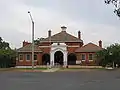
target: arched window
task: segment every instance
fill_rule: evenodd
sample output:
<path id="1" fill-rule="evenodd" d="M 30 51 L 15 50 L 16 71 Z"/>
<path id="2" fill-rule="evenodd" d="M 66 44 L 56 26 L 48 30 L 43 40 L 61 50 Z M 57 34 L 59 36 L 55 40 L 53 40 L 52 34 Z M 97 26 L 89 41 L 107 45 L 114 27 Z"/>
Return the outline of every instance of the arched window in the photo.
<path id="1" fill-rule="evenodd" d="M 47 65 L 48 62 L 50 65 L 50 55 L 46 53 L 47 54 L 43 54 L 42 59 L 42 63 L 43 65 Z"/>

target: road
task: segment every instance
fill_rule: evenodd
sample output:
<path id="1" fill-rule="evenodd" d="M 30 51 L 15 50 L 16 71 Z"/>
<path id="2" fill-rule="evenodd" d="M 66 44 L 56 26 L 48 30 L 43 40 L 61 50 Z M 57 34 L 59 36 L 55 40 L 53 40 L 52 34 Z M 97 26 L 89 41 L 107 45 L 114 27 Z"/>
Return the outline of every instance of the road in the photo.
<path id="1" fill-rule="evenodd" d="M 45 73 L 41 72 L 24 72 L 6 71 L 0 72 L 0 90 L 119 90 L 120 88 L 120 72 L 119 70 L 115 71 L 111 71 L 98 70 L 94 71 L 85 71 L 63 72 L 48 72 L 50 73 L 44 72 Z"/>

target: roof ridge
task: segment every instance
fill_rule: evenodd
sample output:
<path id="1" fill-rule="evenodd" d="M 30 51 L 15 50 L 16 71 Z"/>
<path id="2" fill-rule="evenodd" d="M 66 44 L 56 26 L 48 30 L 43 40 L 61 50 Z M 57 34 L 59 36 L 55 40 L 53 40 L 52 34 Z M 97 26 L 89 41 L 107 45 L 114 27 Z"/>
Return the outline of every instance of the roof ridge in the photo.
<path id="1" fill-rule="evenodd" d="M 51 41 L 56 42 L 57 41 L 61 42 L 59 41 L 65 42 L 66 41 L 71 42 L 69 41 L 76 42 L 82 42 L 84 41 L 71 34 L 65 31 L 61 31 L 61 32 L 55 34 L 51 36 Z M 42 40 L 44 43 L 44 41 L 47 42 L 49 41 L 50 37 L 48 37 Z"/>
<path id="2" fill-rule="evenodd" d="M 67 34 L 78 39 L 79 39 L 79 38 L 67 32 L 66 31 Z"/>
<path id="3" fill-rule="evenodd" d="M 88 45 L 91 44 L 95 46 L 99 47 L 99 46 L 91 42 L 90 42 L 85 45 L 81 47 L 84 47 Z"/>
<path id="4" fill-rule="evenodd" d="M 87 44 L 83 46 L 76 49 L 75 52 L 93 52 L 104 49 L 99 46 L 95 44 L 90 42 L 90 43 Z"/>

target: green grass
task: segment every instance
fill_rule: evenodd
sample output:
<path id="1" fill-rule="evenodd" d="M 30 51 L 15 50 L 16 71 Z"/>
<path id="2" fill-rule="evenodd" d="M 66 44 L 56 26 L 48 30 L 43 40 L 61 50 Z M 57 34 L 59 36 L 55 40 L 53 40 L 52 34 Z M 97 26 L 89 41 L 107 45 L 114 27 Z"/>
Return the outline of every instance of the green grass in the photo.
<path id="1" fill-rule="evenodd" d="M 15 68 L 15 70 L 32 70 L 32 68 Z M 34 68 L 34 70 L 46 70 L 48 68 L 43 67 L 45 68 Z"/>
<path id="2" fill-rule="evenodd" d="M 14 68 L 16 69 L 20 70 L 18 69 L 23 70 L 32 70 L 32 68 Z M 41 68 L 33 68 L 36 70 L 46 70 L 48 68 L 43 67 Z"/>

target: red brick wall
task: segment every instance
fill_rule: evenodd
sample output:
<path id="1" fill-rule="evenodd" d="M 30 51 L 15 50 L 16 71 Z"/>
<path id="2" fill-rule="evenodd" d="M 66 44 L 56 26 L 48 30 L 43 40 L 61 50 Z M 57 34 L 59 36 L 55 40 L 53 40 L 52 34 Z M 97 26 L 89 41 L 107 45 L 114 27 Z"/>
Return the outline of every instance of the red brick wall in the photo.
<path id="1" fill-rule="evenodd" d="M 18 53 L 18 61 L 16 63 L 17 66 L 28 66 L 32 65 L 32 54 L 28 52 L 29 53 Z M 40 53 L 34 53 L 37 55 L 37 59 L 38 60 L 34 61 L 34 65 L 38 65 L 39 64 L 40 65 L 42 63 L 41 58 L 42 54 Z M 28 62 L 26 59 L 26 55 L 29 54 L 30 54 L 30 60 Z M 19 55 L 22 54 L 23 56 L 23 60 L 19 60 Z"/>
<path id="2" fill-rule="evenodd" d="M 44 52 L 40 53 L 34 53 L 37 54 L 38 58 L 38 60 L 33 64 L 37 65 L 41 65 L 42 63 L 42 55 L 46 53 L 48 53 L 49 55 L 50 51 L 50 47 L 40 47 L 42 51 Z M 24 60 L 26 59 L 26 54 L 32 54 L 28 52 L 29 53 L 18 53 L 18 55 L 19 57 L 19 54 L 23 54 L 24 56 L 24 57 L 23 61 L 18 61 L 17 60 L 16 65 L 20 66 L 24 66 L 29 65 L 29 67 L 32 63 L 32 57 L 31 55 L 31 60 L 29 61 Z M 75 51 L 78 47 L 67 47 L 68 53 L 68 54 L 71 53 L 75 53 Z M 69 46 L 79 46 L 79 47 L 82 46 L 82 43 L 78 43 L 80 42 L 76 43 L 65 43 Z M 49 46 L 50 45 L 49 41 L 47 44 L 47 42 L 45 43 L 41 43 L 41 45 L 39 46 Z M 20 58 L 18 58 L 18 59 L 19 59 Z"/>
<path id="3" fill-rule="evenodd" d="M 77 45 L 81 47 L 83 44 L 84 43 L 76 42 L 66 42 L 66 45 L 70 46 L 74 46 Z"/>
<path id="4" fill-rule="evenodd" d="M 89 52 L 86 52 L 82 53 L 76 53 L 78 62 L 80 59 L 82 62 L 82 65 L 96 65 L 94 55 L 95 57 L 95 53 L 94 52 L 90 53 L 92 52 L 87 53 Z M 90 61 L 89 58 L 89 54 L 93 54 L 93 61 Z M 82 61 L 82 60 L 81 54 L 85 54 L 85 61 Z"/>
<path id="5" fill-rule="evenodd" d="M 49 53 L 50 51 L 50 47 L 43 47 L 40 49 L 44 52 L 42 53 Z"/>
<path id="6" fill-rule="evenodd" d="M 71 53 L 75 53 L 75 50 L 78 48 L 76 47 L 67 47 L 68 54 Z"/>

